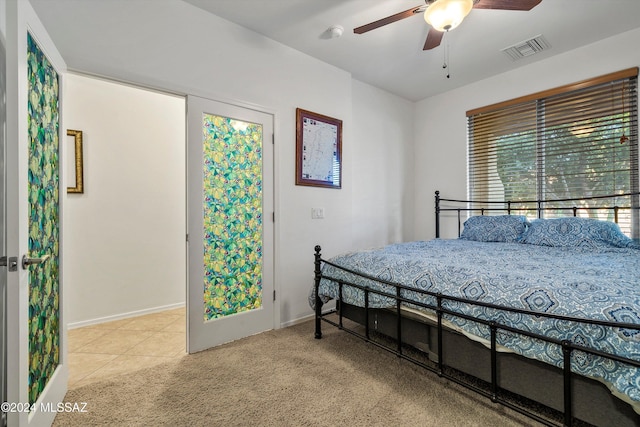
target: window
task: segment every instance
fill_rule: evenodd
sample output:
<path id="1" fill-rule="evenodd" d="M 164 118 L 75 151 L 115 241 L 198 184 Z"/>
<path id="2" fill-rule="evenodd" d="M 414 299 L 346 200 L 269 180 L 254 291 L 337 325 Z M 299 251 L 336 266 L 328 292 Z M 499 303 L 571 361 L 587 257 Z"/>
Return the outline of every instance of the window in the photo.
<path id="1" fill-rule="evenodd" d="M 522 201 L 569 199 L 635 193 L 639 192 L 638 163 L 638 122 L 637 67 L 601 77 L 467 112 L 469 149 L 468 160 L 469 198 L 473 200 L 492 201 L 510 201 L 514 210 L 533 207 Z M 638 211 L 620 209 L 618 221 L 624 232 L 638 238 Z M 613 220 L 613 210 L 579 209 L 578 215 Z M 577 206 L 583 208 L 612 207 L 612 199 L 594 199 Z M 637 196 L 622 196 L 615 199 L 615 206 L 638 206 Z M 577 202 L 571 201 L 547 206 L 572 208 Z M 553 211 L 545 211 L 544 216 L 553 217 Z M 529 212 L 528 216 L 536 216 L 535 212 Z"/>

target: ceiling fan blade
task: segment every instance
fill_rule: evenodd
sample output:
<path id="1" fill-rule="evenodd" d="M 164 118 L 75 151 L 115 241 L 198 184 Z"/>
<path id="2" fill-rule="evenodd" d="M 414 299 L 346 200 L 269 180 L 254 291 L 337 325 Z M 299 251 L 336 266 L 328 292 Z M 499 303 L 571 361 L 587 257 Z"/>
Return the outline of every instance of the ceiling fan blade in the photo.
<path id="1" fill-rule="evenodd" d="M 480 0 L 474 4 L 473 8 L 478 9 L 488 9 L 505 10 L 528 11 L 538 5 L 542 0 Z"/>
<path id="2" fill-rule="evenodd" d="M 423 50 L 429 50 L 439 46 L 444 35 L 444 32 L 438 31 L 433 28 L 431 28 L 428 33 L 427 38 L 424 45 Z"/>
<path id="3" fill-rule="evenodd" d="M 357 34 L 362 34 L 372 30 L 386 25 L 409 17 L 419 13 L 425 10 L 426 6 L 418 6 L 407 10 L 387 17 L 356 28 L 352 31 Z"/>

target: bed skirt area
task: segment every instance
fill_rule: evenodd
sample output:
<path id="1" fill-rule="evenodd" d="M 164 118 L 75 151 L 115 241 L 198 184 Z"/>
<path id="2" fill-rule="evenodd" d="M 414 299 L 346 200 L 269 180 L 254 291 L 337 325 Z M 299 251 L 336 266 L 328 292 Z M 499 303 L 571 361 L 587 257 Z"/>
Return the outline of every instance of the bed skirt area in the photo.
<path id="1" fill-rule="evenodd" d="M 563 371 L 550 365 L 509 352 L 503 351 L 497 356 L 497 382 L 504 399 L 508 399 L 509 405 L 523 405 L 525 409 L 539 412 L 540 416 L 562 423 L 561 414 L 564 408 L 563 387 Z M 573 398 L 572 403 L 573 425 L 581 425 L 581 421 L 597 426 L 631 427 L 640 425 L 640 417 L 630 405 L 615 397 L 603 383 L 572 373 Z M 472 388 L 485 390 L 491 400 L 491 350 L 485 346 L 450 328 L 443 328 L 442 344 L 443 365 L 451 368 L 449 374 L 456 377 L 455 381 L 468 381 Z M 350 320 L 361 326 L 362 331 L 348 330 L 366 340 L 363 331 L 367 316 L 370 334 L 379 334 L 389 339 L 368 338 L 380 346 L 391 345 L 391 351 L 396 351 L 397 325 L 396 311 L 391 309 L 369 309 L 368 317 L 363 308 L 344 303 L 338 304 L 334 317 Z M 433 318 L 421 316 L 413 311 L 403 311 L 401 338 L 405 345 L 424 355 L 419 364 L 430 363 L 437 372 L 439 349 L 437 323 Z M 332 316 L 325 314 L 327 321 Z M 406 355 L 411 350 L 404 350 Z"/>
<path id="2" fill-rule="evenodd" d="M 315 301 L 315 338 L 322 338 L 322 323 L 328 323 L 452 381 L 464 386 L 496 402 L 522 413 L 545 425 L 554 426 L 574 426 L 629 427 L 640 426 L 640 415 L 632 405 L 623 400 L 628 396 L 615 396 L 608 386 L 599 381 L 573 372 L 571 367 L 572 351 L 591 351 L 565 340 L 543 338 L 562 347 L 565 362 L 558 367 L 516 353 L 500 345 L 496 338 L 502 329 L 517 334 L 527 334 L 520 330 L 448 310 L 443 304 L 443 299 L 449 298 L 437 293 L 438 305 L 421 304 L 425 311 L 412 309 L 406 306 L 421 305 L 402 296 L 404 286 L 364 275 L 369 280 L 376 280 L 388 286 L 396 286 L 396 291 L 381 291 L 323 274 L 322 264 L 327 263 L 334 267 L 338 266 L 321 258 L 320 247 L 316 245 L 315 266 L 315 294 L 309 298 Z M 447 320 L 452 315 L 476 322 L 482 322 L 492 329 L 491 338 L 469 337 L 468 333 Z M 339 290 L 335 310 L 322 311 L 323 300 L 317 295 L 321 280 L 335 283 Z M 342 299 L 343 287 L 358 288 L 365 293 L 364 306 L 347 303 Z M 380 308 L 369 304 L 369 294 L 394 299 L 396 304 Z M 639 363 L 627 359 L 634 367 Z"/>

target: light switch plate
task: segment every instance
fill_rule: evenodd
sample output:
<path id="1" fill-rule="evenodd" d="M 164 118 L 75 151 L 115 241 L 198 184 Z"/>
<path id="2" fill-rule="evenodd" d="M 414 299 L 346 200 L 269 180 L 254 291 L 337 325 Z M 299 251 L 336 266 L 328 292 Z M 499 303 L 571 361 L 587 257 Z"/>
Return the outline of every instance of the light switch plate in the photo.
<path id="1" fill-rule="evenodd" d="M 317 208 L 312 208 L 312 214 L 311 212 L 312 219 L 323 219 L 324 217 L 324 209 L 323 207 L 319 207 Z"/>

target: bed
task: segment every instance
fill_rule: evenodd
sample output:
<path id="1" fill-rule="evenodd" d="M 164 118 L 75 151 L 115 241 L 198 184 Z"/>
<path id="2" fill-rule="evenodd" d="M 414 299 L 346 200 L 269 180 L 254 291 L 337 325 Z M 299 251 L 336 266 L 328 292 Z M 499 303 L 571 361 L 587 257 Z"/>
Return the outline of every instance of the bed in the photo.
<path id="1" fill-rule="evenodd" d="M 508 202 L 478 202 L 444 199 L 436 192 L 436 239 L 389 245 L 384 247 L 348 253 L 324 261 L 319 245 L 315 249 L 315 281 L 309 299 L 316 312 L 315 337 L 322 338 L 322 323 L 332 324 L 484 395 L 548 425 L 640 426 L 640 243 L 622 233 L 617 223 L 621 214 L 629 226 L 638 220 L 638 194 L 617 195 L 608 206 L 605 198 L 575 200 L 523 202 L 514 207 Z M 457 219 L 458 238 L 440 239 L 440 220 Z M 329 300 L 336 300 L 336 309 L 322 310 Z M 612 218 L 611 222 L 588 217 L 597 215 Z M 345 319 L 355 323 L 356 327 L 345 327 Z M 627 201 L 622 207 L 617 204 L 621 199 Z"/>

